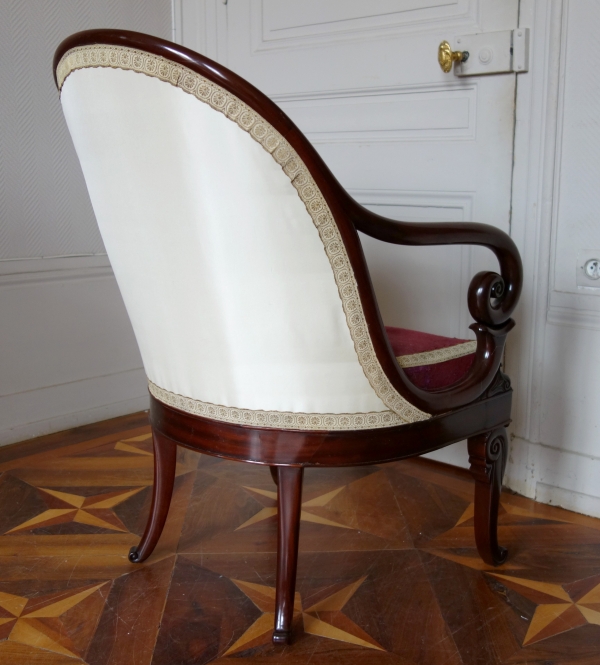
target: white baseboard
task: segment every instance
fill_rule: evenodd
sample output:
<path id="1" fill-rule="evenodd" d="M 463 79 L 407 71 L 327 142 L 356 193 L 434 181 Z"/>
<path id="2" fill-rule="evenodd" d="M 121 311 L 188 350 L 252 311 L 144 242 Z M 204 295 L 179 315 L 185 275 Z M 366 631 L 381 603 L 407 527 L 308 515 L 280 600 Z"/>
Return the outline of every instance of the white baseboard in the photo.
<path id="1" fill-rule="evenodd" d="M 561 507 L 576 512 L 600 518 L 600 459 L 527 441 L 516 437 L 509 444 L 509 456 L 504 481 L 504 485 L 522 495 L 542 503 Z M 468 468 L 468 456 L 466 440 L 422 456 L 427 458 L 459 467 Z"/>
<path id="2" fill-rule="evenodd" d="M 146 380 L 135 338 L 106 255 L 96 255 L 0 261 L 0 349 L 0 446 L 148 408 L 149 400 Z"/>
<path id="3" fill-rule="evenodd" d="M 90 378 L 11 395 L 0 397 L 0 446 L 82 425 L 134 412 L 148 409 L 149 399 L 145 375 L 143 369 L 134 369 L 110 375 Z"/>
<path id="4" fill-rule="evenodd" d="M 600 517 L 600 497 L 569 490 L 566 490 L 559 487 L 547 485 L 538 481 L 536 488 L 536 500 L 542 503 L 559 506 L 579 513 L 596 517 Z"/>
<path id="5" fill-rule="evenodd" d="M 531 442 L 516 437 L 510 442 L 509 457 L 504 482 L 505 486 L 523 495 L 546 504 L 554 505 L 580 513 L 600 518 L 600 459 Z"/>

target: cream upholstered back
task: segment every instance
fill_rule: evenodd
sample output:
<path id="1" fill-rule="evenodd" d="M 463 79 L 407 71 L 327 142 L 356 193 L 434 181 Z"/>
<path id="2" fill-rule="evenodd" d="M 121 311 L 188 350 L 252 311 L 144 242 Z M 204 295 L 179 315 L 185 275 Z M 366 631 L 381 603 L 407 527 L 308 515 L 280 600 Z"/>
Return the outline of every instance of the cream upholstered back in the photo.
<path id="1" fill-rule="evenodd" d="M 152 394 L 161 401 L 186 411 L 228 422 L 295 429 L 357 429 L 390 426 L 427 418 L 390 388 L 374 356 L 350 264 L 335 223 L 312 178 L 289 144 L 257 113 L 228 92 L 198 74 L 158 56 L 123 47 L 98 45 L 75 48 L 64 55 L 57 69 L 63 109 L 80 161 L 98 222 L 139 345 Z"/>

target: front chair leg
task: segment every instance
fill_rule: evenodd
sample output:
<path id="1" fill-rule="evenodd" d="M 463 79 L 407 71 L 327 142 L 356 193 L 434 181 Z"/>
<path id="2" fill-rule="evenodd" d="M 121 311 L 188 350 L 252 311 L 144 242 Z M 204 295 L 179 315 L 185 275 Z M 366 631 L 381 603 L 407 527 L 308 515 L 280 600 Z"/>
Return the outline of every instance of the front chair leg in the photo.
<path id="1" fill-rule="evenodd" d="M 303 471 L 303 467 L 278 467 L 278 535 L 275 622 L 272 640 L 274 644 L 289 644 L 291 640 L 291 628 L 293 616 L 297 565 Z"/>
<path id="2" fill-rule="evenodd" d="M 485 562 L 495 566 L 504 563 L 507 557 L 507 550 L 499 546 L 497 536 L 498 510 L 503 476 L 507 458 L 507 442 L 506 429 L 503 427 L 469 439 L 468 444 L 470 471 L 475 480 L 475 504 L 474 513 L 476 545 L 480 555 Z"/>
<path id="3" fill-rule="evenodd" d="M 148 558 L 153 551 L 163 530 L 171 501 L 174 483 L 176 466 L 177 444 L 159 434 L 153 430 L 154 457 L 154 482 L 151 509 L 144 533 L 138 547 L 132 547 L 129 553 L 129 560 L 133 563 L 139 563 Z"/>

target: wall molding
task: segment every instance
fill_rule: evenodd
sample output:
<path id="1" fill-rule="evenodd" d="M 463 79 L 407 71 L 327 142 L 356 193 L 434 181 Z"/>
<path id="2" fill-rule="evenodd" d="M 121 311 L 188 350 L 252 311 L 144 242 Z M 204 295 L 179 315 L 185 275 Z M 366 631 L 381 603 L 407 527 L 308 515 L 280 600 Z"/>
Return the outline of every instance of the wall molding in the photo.
<path id="1" fill-rule="evenodd" d="M 529 267 L 524 276 L 524 287 L 520 305 L 515 316 L 518 324 L 508 341 L 507 366 L 515 392 L 512 430 L 525 440 L 540 440 L 541 403 L 543 390 L 545 331 L 548 313 L 551 230 L 553 210 L 555 176 L 560 50 L 557 46 L 561 41 L 563 0 L 550 0 L 546 3 L 539 3 L 534 0 L 521 0 L 519 27 L 531 28 L 532 36 L 530 72 L 517 77 L 517 92 L 511 230 L 511 235 L 521 251 L 524 265 Z M 506 481 L 511 488 L 511 478 Z"/>
<path id="2" fill-rule="evenodd" d="M 464 82 L 455 83 L 449 82 L 418 84 L 402 84 L 391 86 L 341 89 L 337 88 L 328 90 L 303 91 L 283 93 L 271 93 L 269 98 L 278 103 L 289 101 L 299 101 L 317 99 L 331 99 L 349 97 L 370 97 L 374 95 L 407 94 L 412 93 L 433 92 L 462 91 L 477 86 L 477 80 L 472 80 L 465 86 Z"/>
<path id="3" fill-rule="evenodd" d="M 183 9 L 182 4 L 183 0 L 171 0 L 172 34 L 172 42 L 179 44 L 183 44 Z"/>
<path id="4" fill-rule="evenodd" d="M 513 211 L 511 234 L 522 253 L 526 270 L 523 297 L 515 318 L 519 324 L 509 338 L 507 355 L 508 369 L 515 391 L 511 442 L 505 480 L 506 487 L 535 500 L 600 518 L 600 496 L 597 479 L 600 473 L 600 458 L 545 444 L 542 423 L 545 408 L 551 408 L 547 391 L 556 388 L 548 385 L 546 369 L 555 358 L 547 358 L 548 324 L 600 330 L 600 313 L 594 309 L 597 299 L 577 293 L 569 294 L 554 290 L 555 235 L 560 178 L 561 100 L 568 0 L 550 0 L 546 3 L 522 0 L 519 26 L 532 28 L 532 66 L 529 73 L 518 77 L 515 149 L 515 168 L 513 176 Z M 572 429 L 566 436 L 574 436 Z"/>
<path id="5" fill-rule="evenodd" d="M 450 86 L 446 83 L 350 89 L 335 89 L 310 92 L 274 94 L 270 97 L 295 121 L 313 144 L 338 143 L 444 140 L 454 140 L 471 141 L 475 139 L 477 126 L 477 81 L 471 81 L 466 85 L 462 82 Z M 366 120 L 367 124 L 386 113 L 389 129 L 356 128 L 357 112 L 366 104 L 371 106 Z M 313 106 L 320 111 L 320 122 L 324 123 L 322 110 L 332 106 L 330 123 L 336 129 L 315 128 L 310 126 Z M 347 128 L 343 129 L 345 107 L 353 107 L 347 119 Z M 443 126 L 432 128 L 432 118 L 434 122 L 443 120 Z M 442 119 L 439 113 L 442 106 L 446 111 Z M 373 106 L 381 105 L 380 113 Z M 393 103 L 396 107 L 392 112 L 390 107 Z"/>
<path id="6" fill-rule="evenodd" d="M 453 210 L 458 212 L 454 219 L 437 219 L 435 215 L 416 218 L 408 214 L 404 217 L 404 221 L 472 221 L 472 213 L 475 196 L 475 192 L 452 192 L 438 191 L 385 190 L 349 188 L 348 193 L 363 206 L 383 208 L 380 212 L 385 216 L 391 216 L 386 214 L 385 207 L 403 207 L 445 210 Z M 459 249 L 460 253 L 460 264 L 455 286 L 457 293 L 457 301 L 460 305 L 460 312 L 454 334 L 458 337 L 463 337 L 468 331 L 469 325 L 473 322 L 468 311 L 467 300 L 468 285 L 474 275 L 472 247 L 462 244 Z"/>
<path id="7" fill-rule="evenodd" d="M 341 41 L 361 41 L 378 37 L 391 37 L 408 33 L 412 35 L 422 32 L 430 32 L 441 28 L 467 30 L 474 32 L 481 31 L 478 0 L 455 0 L 459 10 L 449 11 L 446 2 L 437 7 L 419 8 L 391 13 L 384 13 L 370 17 L 341 19 L 273 30 L 265 29 L 264 0 L 250 0 L 252 51 L 256 53 L 278 49 L 308 48 Z M 431 11 L 445 7 L 437 16 Z"/>
<path id="8" fill-rule="evenodd" d="M 600 474 L 600 458 L 557 448 L 515 437 L 510 444 L 506 475 L 510 480 L 506 485 L 518 493 L 541 502 L 596 517 L 600 517 L 600 499 L 598 495 L 597 480 Z"/>
<path id="9" fill-rule="evenodd" d="M 564 125 L 565 89 L 566 67 L 567 63 L 568 19 L 570 0 L 561 0 L 561 15 L 559 51 L 560 55 L 556 96 L 555 127 L 555 148 L 553 158 L 554 174 L 552 196 L 550 255 L 548 284 L 549 282 L 546 321 L 550 324 L 583 329 L 600 330 L 600 289 L 577 287 L 574 282 L 572 289 L 560 288 L 557 284 L 557 263 L 560 259 L 560 253 L 558 249 L 559 215 L 561 196 L 562 164 Z"/>
<path id="10" fill-rule="evenodd" d="M 562 8 L 562 16 L 560 36 L 560 45 L 559 78 L 556 103 L 556 142 L 554 158 L 554 174 L 551 225 L 551 253 L 549 271 L 549 292 L 546 321 L 550 324 L 583 329 L 600 330 L 600 289 L 589 289 L 577 287 L 574 282 L 572 289 L 559 288 L 557 284 L 557 263 L 560 259 L 560 253 L 558 249 L 558 237 L 560 222 L 559 214 L 561 197 L 562 165 L 564 138 L 565 96 L 568 36 L 568 24 L 570 0 L 561 0 Z"/>
<path id="11" fill-rule="evenodd" d="M 147 410 L 150 406 L 144 369 L 136 368 L 103 376 L 97 376 L 51 386 L 42 387 L 16 394 L 4 395 L 0 397 L 0 422 L 11 424 L 0 431 L 0 445 L 5 445 L 54 432 L 138 411 Z"/>
<path id="12" fill-rule="evenodd" d="M 170 0 L 81 0 L 77 2 L 47 0 L 36 5 L 18 0 L 7 0 L 1 4 L 0 39 L 5 75 L 0 77 L 0 99 L 2 130 L 0 157 L 0 310 L 0 443 L 4 444 L 147 408 L 148 396 L 139 350 L 101 238 L 81 168 L 51 76 L 51 56 L 57 45 L 71 33 L 96 28 L 135 30 L 171 39 L 173 19 Z"/>
<path id="13" fill-rule="evenodd" d="M 552 304 L 548 307 L 546 320 L 548 324 L 556 325 L 574 328 L 586 329 L 600 331 L 600 309 L 592 309 L 588 307 L 579 308 Z"/>
<path id="14" fill-rule="evenodd" d="M 0 261 L 0 288 L 58 281 L 80 280 L 104 278 L 115 278 L 110 263 L 106 254 L 92 255 L 30 258 L 6 260 Z"/>
<path id="15" fill-rule="evenodd" d="M 547 322 L 550 324 L 569 327 L 587 329 L 600 331 L 600 312 L 588 309 L 579 310 L 567 307 L 555 306 L 549 306 L 547 314 Z"/>
<path id="16" fill-rule="evenodd" d="M 227 9 L 222 0 L 172 0 L 173 38 L 174 42 L 185 46 L 221 63 L 226 64 Z"/>
<path id="17" fill-rule="evenodd" d="M 3 318 L 0 323 L 2 341 L 8 351 L 2 356 L 0 388 L 0 446 L 5 444 L 148 408 L 147 383 L 133 335 L 107 255 L 96 255 L 26 258 L 0 261 L 0 301 Z"/>
<path id="18" fill-rule="evenodd" d="M 471 192 L 448 192 L 436 190 L 406 190 L 347 188 L 348 193 L 362 205 L 383 205 L 405 206 L 429 208 L 455 209 L 461 211 L 461 221 L 470 221 L 472 217 L 472 211 L 475 193 Z"/>

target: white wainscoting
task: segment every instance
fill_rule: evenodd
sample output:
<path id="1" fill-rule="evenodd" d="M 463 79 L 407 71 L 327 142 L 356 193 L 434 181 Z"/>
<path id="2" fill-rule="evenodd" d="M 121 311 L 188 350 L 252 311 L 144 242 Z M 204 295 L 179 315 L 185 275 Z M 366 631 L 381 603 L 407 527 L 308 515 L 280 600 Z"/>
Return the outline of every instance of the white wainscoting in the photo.
<path id="1" fill-rule="evenodd" d="M 526 269 L 522 303 L 514 318 L 519 322 L 507 345 L 507 365 L 515 390 L 511 444 L 505 484 L 520 493 L 540 501 L 600 517 L 600 394 L 595 371 L 600 365 L 600 301 L 594 293 L 579 292 L 575 285 L 575 259 L 579 248 L 599 246 L 597 218 L 590 224 L 591 212 L 597 213 L 597 182 L 592 183 L 600 165 L 597 151 L 589 150 L 600 141 L 597 123 L 583 121 L 596 113 L 593 63 L 572 59 L 578 51 L 589 52 L 600 21 L 600 5 L 590 0 L 552 0 L 546 3 L 524 0 L 521 4 L 520 26 L 532 28 L 531 71 L 518 79 L 512 235 L 521 250 Z M 567 103 L 565 94 L 575 86 L 574 98 Z"/>
<path id="2" fill-rule="evenodd" d="M 106 257 L 79 163 L 64 120 L 52 72 L 53 55 L 60 42 L 74 32 L 96 28 L 132 29 L 169 39 L 172 34 L 172 0 L 46 0 L 42 2 L 2 0 L 0 15 L 0 315 L 0 445 L 143 409 L 148 407 L 148 395 L 141 360 L 119 291 Z"/>
<path id="3" fill-rule="evenodd" d="M 3 351 L 0 357 L 0 445 L 107 418 L 148 408 L 148 394 L 140 357 L 130 324 L 106 255 L 4 261 L 0 261 L 0 335 Z"/>
<path id="4" fill-rule="evenodd" d="M 583 455 L 577 452 L 567 451 L 515 437 L 511 442 L 509 459 L 507 467 L 505 484 L 518 493 L 535 499 L 543 503 L 554 505 L 588 515 L 600 517 L 600 493 L 598 489 L 598 480 L 600 476 L 600 459 L 596 456 Z"/>

